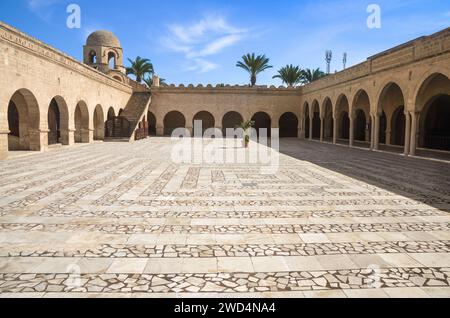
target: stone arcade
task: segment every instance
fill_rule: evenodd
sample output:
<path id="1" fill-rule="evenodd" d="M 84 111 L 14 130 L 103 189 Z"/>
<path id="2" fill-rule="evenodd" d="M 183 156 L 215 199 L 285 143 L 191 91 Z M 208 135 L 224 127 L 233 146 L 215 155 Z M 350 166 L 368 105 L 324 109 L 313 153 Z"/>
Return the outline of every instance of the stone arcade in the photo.
<path id="1" fill-rule="evenodd" d="M 57 144 L 69 146 L 75 143 L 87 143 L 108 138 L 142 139 L 149 135 L 169 135 L 174 129 L 182 127 L 192 130 L 194 120 L 203 120 L 204 129 L 215 128 L 223 130 L 233 127 L 244 119 L 254 119 L 257 128 L 280 128 L 280 137 L 296 137 L 366 147 L 372 149 L 396 150 L 402 148 L 405 155 L 415 155 L 418 149 L 450 150 L 450 29 L 417 39 L 371 57 L 362 63 L 303 87 L 292 89 L 261 86 L 253 88 L 240 86 L 173 86 L 161 87 L 155 78 L 155 86 L 149 89 L 127 78 L 123 64 L 123 51 L 119 40 L 109 31 L 97 31 L 90 35 L 84 47 L 84 64 L 5 24 L 0 23 L 1 76 L 0 107 L 0 158 L 7 158 L 10 151 L 44 151 L 50 146 Z"/>

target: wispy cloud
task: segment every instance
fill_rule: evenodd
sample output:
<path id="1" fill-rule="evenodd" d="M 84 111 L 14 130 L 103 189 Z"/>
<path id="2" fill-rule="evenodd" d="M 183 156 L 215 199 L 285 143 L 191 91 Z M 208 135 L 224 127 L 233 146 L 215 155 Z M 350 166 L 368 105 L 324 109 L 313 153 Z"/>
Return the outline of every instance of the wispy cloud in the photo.
<path id="1" fill-rule="evenodd" d="M 205 73 L 213 70 L 219 67 L 219 65 L 208 60 L 207 58 L 218 54 L 227 48 L 232 46 L 243 40 L 248 35 L 249 29 L 236 27 L 230 24 L 224 17 L 215 15 L 207 15 L 198 21 L 187 24 L 171 24 L 167 26 L 167 35 L 161 38 L 161 43 L 168 49 L 174 52 L 182 53 L 186 61 L 187 66 L 185 71 L 194 71 L 200 73 Z"/>
<path id="2" fill-rule="evenodd" d="M 38 17 L 48 23 L 52 20 L 53 16 L 54 8 L 52 7 L 62 2 L 62 0 L 28 0 L 28 6 L 29 10 L 36 14 Z"/>

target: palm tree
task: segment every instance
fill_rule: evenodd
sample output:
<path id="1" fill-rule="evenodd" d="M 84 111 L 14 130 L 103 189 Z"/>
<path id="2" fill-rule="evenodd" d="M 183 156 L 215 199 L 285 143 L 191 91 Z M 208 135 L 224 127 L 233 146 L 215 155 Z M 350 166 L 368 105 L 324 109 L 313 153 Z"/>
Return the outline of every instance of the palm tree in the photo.
<path id="1" fill-rule="evenodd" d="M 243 144 L 244 142 L 244 147 L 247 148 L 249 144 L 250 140 L 250 129 L 255 126 L 255 122 L 251 120 L 247 120 L 235 127 L 243 130 L 244 137 Z"/>
<path id="2" fill-rule="evenodd" d="M 304 72 L 299 66 L 295 66 L 291 65 L 287 65 L 279 70 L 277 75 L 273 76 L 274 80 L 276 78 L 282 79 L 281 80 L 290 87 L 293 87 L 300 83 L 304 80 Z"/>
<path id="3" fill-rule="evenodd" d="M 241 68 L 245 70 L 250 74 L 251 78 L 251 86 L 255 86 L 257 79 L 257 75 L 267 69 L 272 68 L 269 64 L 269 59 L 264 55 L 260 55 L 256 56 L 254 52 L 253 54 L 248 54 L 243 56 L 241 61 L 237 62 L 236 66 Z"/>
<path id="4" fill-rule="evenodd" d="M 143 79 L 144 83 L 149 87 L 152 87 L 153 85 L 153 78 L 152 76 L 148 76 Z M 160 78 L 160 86 L 167 86 L 166 80 L 162 78 Z"/>
<path id="5" fill-rule="evenodd" d="M 304 73 L 302 83 L 304 84 L 308 84 L 313 82 L 317 80 L 326 76 L 326 74 L 319 69 L 321 68 L 317 68 L 318 69 L 306 69 L 302 72 Z"/>
<path id="6" fill-rule="evenodd" d="M 136 78 L 136 82 L 141 83 L 143 78 L 148 74 L 152 75 L 154 73 L 154 69 L 152 64 L 149 59 L 145 59 L 138 56 L 134 61 L 130 59 L 127 60 L 131 63 L 131 67 L 128 67 L 126 70 L 127 75 L 134 75 Z"/>

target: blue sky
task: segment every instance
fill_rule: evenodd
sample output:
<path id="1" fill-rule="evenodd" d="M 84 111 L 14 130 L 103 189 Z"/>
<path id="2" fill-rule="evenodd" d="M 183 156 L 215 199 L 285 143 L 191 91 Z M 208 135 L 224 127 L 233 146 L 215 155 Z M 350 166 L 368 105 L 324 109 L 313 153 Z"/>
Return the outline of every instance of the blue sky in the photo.
<path id="1" fill-rule="evenodd" d="M 324 53 L 327 48 L 333 50 L 332 71 L 342 69 L 342 56 L 345 51 L 348 55 L 348 67 L 361 62 L 371 55 L 420 36 L 430 34 L 450 26 L 450 0 L 338 0 L 334 1 L 266 0 L 157 0 L 129 0 L 125 2 L 117 0 L 0 0 L 0 20 L 5 22 L 81 60 L 82 56 L 82 47 L 89 33 L 99 29 L 106 29 L 115 33 L 121 41 L 126 59 L 139 55 L 151 59 L 158 74 L 170 83 L 215 84 L 219 83 L 248 84 L 248 74 L 234 66 L 242 55 L 249 52 L 262 53 L 268 56 L 275 69 L 267 71 L 258 78 L 258 83 L 280 85 L 281 81 L 271 79 L 277 69 L 286 64 L 299 65 L 303 68 L 325 68 Z M 76 3 L 81 7 L 81 29 L 66 28 L 67 4 Z M 367 6 L 374 3 L 381 7 L 381 29 L 369 29 L 366 22 L 368 17 Z"/>

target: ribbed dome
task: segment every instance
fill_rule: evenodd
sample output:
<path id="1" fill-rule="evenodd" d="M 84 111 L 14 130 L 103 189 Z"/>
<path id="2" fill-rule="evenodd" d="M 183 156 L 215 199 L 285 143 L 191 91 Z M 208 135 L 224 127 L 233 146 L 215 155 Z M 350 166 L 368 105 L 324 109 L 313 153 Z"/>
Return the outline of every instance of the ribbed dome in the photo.
<path id="1" fill-rule="evenodd" d="M 103 30 L 93 32 L 87 39 L 86 45 L 89 46 L 95 46 L 114 47 L 121 47 L 120 41 L 118 39 L 112 32 Z"/>

